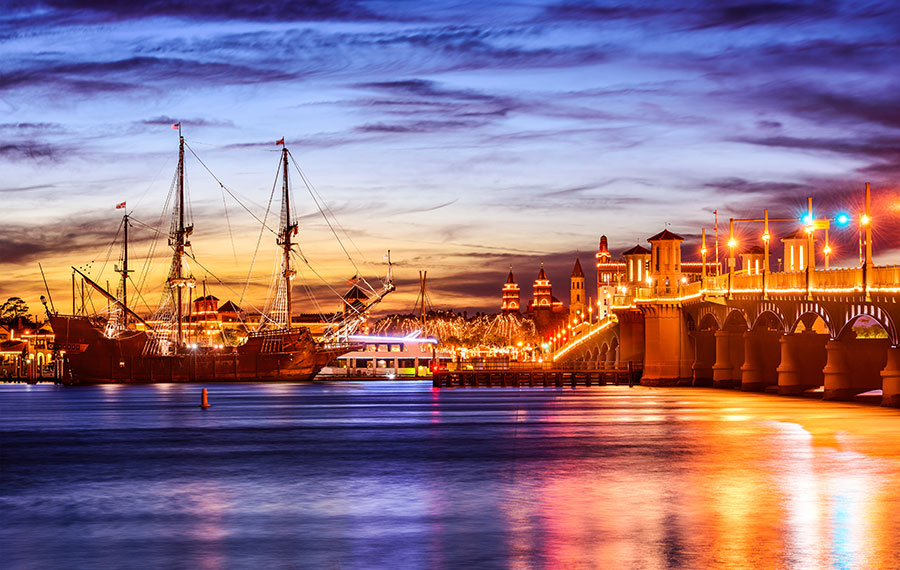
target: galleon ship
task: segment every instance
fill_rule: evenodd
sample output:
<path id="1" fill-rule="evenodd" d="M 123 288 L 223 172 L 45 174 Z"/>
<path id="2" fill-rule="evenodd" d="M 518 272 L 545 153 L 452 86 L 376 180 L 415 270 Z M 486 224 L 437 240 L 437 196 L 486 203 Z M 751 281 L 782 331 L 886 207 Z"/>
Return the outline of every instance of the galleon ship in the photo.
<path id="1" fill-rule="evenodd" d="M 394 289 L 388 253 L 387 276 L 378 290 L 367 284 L 371 293 L 363 302 L 347 303 L 316 337 L 309 329 L 292 322 L 292 280 L 296 274 L 292 257 L 303 258 L 294 247 L 299 225 L 292 214 L 288 174 L 290 153 L 280 140 L 282 148 L 278 170 L 283 170 L 280 225 L 275 238 L 280 250 L 280 268 L 274 277 L 267 305 L 258 322 L 248 325 L 252 329 L 228 342 L 214 343 L 190 337 L 190 296 L 196 282 L 185 262 L 185 256 L 199 263 L 187 249 L 194 225 L 186 222 L 184 166 L 186 142 L 179 123 L 179 153 L 177 170 L 170 193 L 175 197 L 168 243 L 174 252 L 160 305 L 152 317 L 146 320 L 129 307 L 127 289 L 129 278 L 127 238 L 129 223 L 128 213 L 123 218 L 125 248 L 117 272 L 121 274 L 121 282 L 116 294 L 111 293 L 79 269 L 72 268 L 88 286 L 98 291 L 108 302 L 110 309 L 106 315 L 62 315 L 48 308 L 48 314 L 55 336 L 55 349 L 64 362 L 62 382 L 66 384 L 237 381 L 305 381 L 313 379 L 322 368 L 341 355 L 362 348 L 350 339 L 364 320 L 366 312 Z"/>

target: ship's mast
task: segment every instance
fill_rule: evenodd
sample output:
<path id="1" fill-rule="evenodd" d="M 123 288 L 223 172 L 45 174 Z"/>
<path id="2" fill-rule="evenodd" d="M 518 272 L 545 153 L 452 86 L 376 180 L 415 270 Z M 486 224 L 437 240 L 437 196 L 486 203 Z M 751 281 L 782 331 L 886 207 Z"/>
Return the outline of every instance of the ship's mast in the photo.
<path id="1" fill-rule="evenodd" d="M 277 243 L 283 248 L 283 276 L 286 295 L 285 316 L 286 328 L 290 329 L 292 325 L 292 299 L 291 282 L 296 273 L 292 268 L 290 256 L 293 243 L 290 238 L 298 233 L 298 224 L 291 222 L 289 182 L 288 175 L 288 149 L 284 145 L 282 151 L 283 176 L 282 216 Z"/>
<path id="2" fill-rule="evenodd" d="M 121 284 L 122 290 L 122 305 L 127 308 L 127 279 L 128 275 L 131 271 L 128 268 L 128 238 L 129 216 L 127 213 L 123 216 L 124 236 L 123 253 L 122 266 L 119 272 L 122 276 L 122 280 Z M 123 326 L 127 326 L 128 322 L 128 316 L 127 312 L 123 311 Z"/>
<path id="3" fill-rule="evenodd" d="M 182 258 L 184 250 L 184 139 L 179 125 L 179 152 L 178 175 L 178 196 L 176 206 L 179 214 L 178 225 L 176 229 L 175 262 L 176 279 L 182 280 Z M 182 285 L 179 281 L 177 285 L 177 300 L 176 307 L 177 315 L 176 319 L 177 325 L 177 343 L 180 348 L 183 342 L 182 317 Z"/>
<path id="4" fill-rule="evenodd" d="M 184 343 L 183 318 L 183 287 L 192 286 L 193 280 L 183 275 L 183 258 L 185 250 L 191 244 L 185 239 L 192 233 L 193 227 L 185 225 L 184 196 L 184 149 L 185 143 L 180 124 L 176 124 L 179 132 L 179 158 L 177 176 L 177 192 L 175 208 L 177 213 L 170 236 L 170 246 L 174 247 L 173 261 L 169 279 L 170 287 L 175 288 L 176 327 L 176 343 L 179 348 Z"/>

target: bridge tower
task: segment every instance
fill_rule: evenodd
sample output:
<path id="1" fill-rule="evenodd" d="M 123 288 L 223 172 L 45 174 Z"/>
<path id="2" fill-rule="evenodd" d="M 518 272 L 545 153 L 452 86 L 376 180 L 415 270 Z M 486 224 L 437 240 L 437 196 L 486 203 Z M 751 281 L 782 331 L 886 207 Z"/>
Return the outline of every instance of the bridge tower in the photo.
<path id="1" fill-rule="evenodd" d="M 585 276 L 580 263 L 580 261 L 577 257 L 571 274 L 570 283 L 570 294 L 569 321 L 576 319 L 580 321 L 586 318 L 585 280 Z"/>
<path id="2" fill-rule="evenodd" d="M 640 245 L 636 245 L 623 253 L 626 263 L 625 280 L 632 288 L 643 286 L 649 276 L 649 271 L 651 256 L 651 252 Z"/>
<path id="3" fill-rule="evenodd" d="M 766 257 L 764 248 L 757 245 L 753 245 L 744 250 L 741 254 L 741 267 L 743 272 L 748 275 L 759 275 L 766 271 L 765 264 Z"/>
<path id="4" fill-rule="evenodd" d="M 651 243 L 651 268 L 650 277 L 652 281 L 651 286 L 656 295 L 669 295 L 679 290 L 682 276 L 681 267 L 681 244 L 685 239 L 666 229 L 647 240 Z"/>
<path id="5" fill-rule="evenodd" d="M 778 270 L 788 273 L 806 271 L 808 266 L 812 269 L 816 268 L 814 257 L 810 257 L 809 242 L 809 236 L 802 227 L 796 231 L 789 234 L 781 238 L 784 245 L 783 263 L 783 267 Z"/>
<path id="6" fill-rule="evenodd" d="M 502 289 L 501 312 L 505 314 L 514 313 L 518 313 L 520 309 L 520 289 L 515 281 L 511 266 L 507 280 Z"/>
<path id="7" fill-rule="evenodd" d="M 684 239 L 666 229 L 647 240 L 651 243 L 650 278 L 651 297 L 638 305 L 644 319 L 645 352 L 642 384 L 653 385 L 667 385 L 690 384 L 692 380 L 693 347 L 682 308 L 682 294 L 681 245 Z"/>

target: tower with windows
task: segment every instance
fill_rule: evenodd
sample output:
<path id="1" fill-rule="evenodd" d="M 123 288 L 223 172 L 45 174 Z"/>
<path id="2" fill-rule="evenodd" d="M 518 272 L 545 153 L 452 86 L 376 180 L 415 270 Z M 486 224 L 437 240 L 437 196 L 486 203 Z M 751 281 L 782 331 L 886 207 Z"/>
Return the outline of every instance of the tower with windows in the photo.
<path id="1" fill-rule="evenodd" d="M 518 313 L 520 309 L 520 289 L 515 281 L 511 266 L 508 277 L 502 289 L 501 312 L 505 314 L 512 313 Z"/>
<path id="2" fill-rule="evenodd" d="M 533 284 L 533 295 L 531 304 L 533 310 L 547 309 L 551 309 L 553 305 L 552 291 L 550 281 L 546 276 L 542 261 L 539 274 Z"/>
<path id="3" fill-rule="evenodd" d="M 585 297 L 585 277 L 579 260 L 576 256 L 576 260 L 571 274 L 570 283 L 570 293 L 569 316 L 570 320 L 576 320 L 580 321 L 586 319 L 586 310 L 587 305 Z"/>

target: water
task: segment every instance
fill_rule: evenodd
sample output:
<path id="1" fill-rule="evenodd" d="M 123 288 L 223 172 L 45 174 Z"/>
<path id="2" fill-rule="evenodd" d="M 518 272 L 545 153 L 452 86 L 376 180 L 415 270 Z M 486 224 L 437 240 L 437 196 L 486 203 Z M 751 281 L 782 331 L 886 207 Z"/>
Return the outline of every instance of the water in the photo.
<path id="1" fill-rule="evenodd" d="M 298 385 L 209 385 L 211 409 L 199 410 L 201 386 L 0 386 L 0 565 L 9 568 L 638 568 L 900 568 L 900 411 L 714 390 L 626 388 L 434 390 L 421 381 Z"/>

